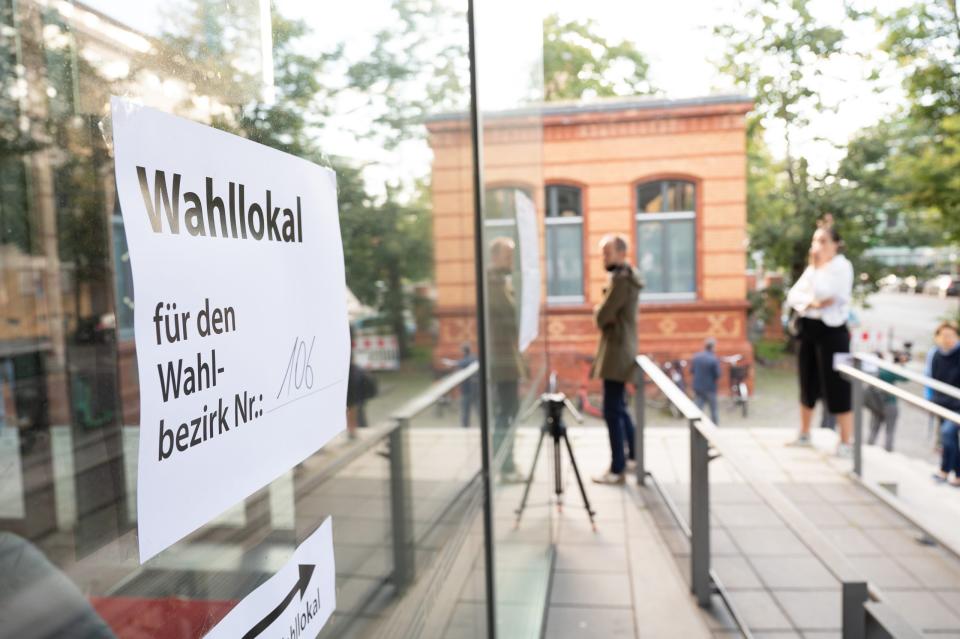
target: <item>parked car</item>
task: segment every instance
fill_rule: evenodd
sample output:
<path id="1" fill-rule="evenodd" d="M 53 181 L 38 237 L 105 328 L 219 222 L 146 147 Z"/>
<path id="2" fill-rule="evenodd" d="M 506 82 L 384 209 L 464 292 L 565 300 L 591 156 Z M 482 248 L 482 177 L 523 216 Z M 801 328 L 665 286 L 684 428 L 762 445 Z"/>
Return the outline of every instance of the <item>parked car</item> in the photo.
<path id="1" fill-rule="evenodd" d="M 921 284 L 917 276 L 913 275 L 910 275 L 903 278 L 900 283 L 899 288 L 900 292 L 909 293 L 915 293 L 920 291 Z"/>
<path id="2" fill-rule="evenodd" d="M 889 292 L 894 292 L 898 290 L 901 284 L 900 278 L 894 274 L 889 274 L 883 277 L 882 277 L 877 280 L 877 286 L 880 291 Z"/>

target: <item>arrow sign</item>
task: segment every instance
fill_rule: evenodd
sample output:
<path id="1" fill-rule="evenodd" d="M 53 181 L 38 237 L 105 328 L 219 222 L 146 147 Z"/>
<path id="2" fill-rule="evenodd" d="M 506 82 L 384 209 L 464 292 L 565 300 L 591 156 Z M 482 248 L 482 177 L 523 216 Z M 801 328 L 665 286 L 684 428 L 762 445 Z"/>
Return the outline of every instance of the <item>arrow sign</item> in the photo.
<path id="1" fill-rule="evenodd" d="M 299 578 L 297 582 L 286 596 L 281 603 L 245 634 L 243 635 L 243 639 L 253 639 L 258 636 L 272 624 L 286 609 L 290 604 L 299 590 L 301 599 L 302 599 L 315 569 L 315 565 L 309 565 L 299 564 Z"/>
<path id="2" fill-rule="evenodd" d="M 318 636 L 336 607 L 335 571 L 332 529 L 332 521 L 329 517 L 294 550 L 289 558 L 275 574 L 248 594 L 206 635 L 205 639 L 267 639 L 274 638 L 301 639 Z"/>

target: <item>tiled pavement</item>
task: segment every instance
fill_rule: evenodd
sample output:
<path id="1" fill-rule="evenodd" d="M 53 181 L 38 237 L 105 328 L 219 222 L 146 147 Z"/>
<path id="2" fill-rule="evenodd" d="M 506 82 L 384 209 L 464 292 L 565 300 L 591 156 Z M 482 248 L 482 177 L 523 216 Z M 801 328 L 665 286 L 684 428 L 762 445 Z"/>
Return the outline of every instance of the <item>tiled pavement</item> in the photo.
<path id="1" fill-rule="evenodd" d="M 960 637 L 960 560 L 942 548 L 921 543 L 923 534 L 872 494 L 845 477 L 846 466 L 817 450 L 800 450 L 783 447 L 793 432 L 777 428 L 749 429 L 726 428 L 722 434 L 736 442 L 755 469 L 760 469 L 823 533 L 913 626 L 934 637 Z M 760 637 L 840 637 L 840 584 L 746 483 L 721 458 L 711 463 L 711 504 L 713 565 L 749 626 Z M 648 429 L 648 466 L 667 489 L 684 515 L 689 509 L 689 436 L 684 428 Z M 688 579 L 689 547 L 664 506 L 645 489 L 649 508 L 684 574 Z M 706 615 L 717 636 L 737 636 L 719 604 L 714 615 Z"/>
<path id="2" fill-rule="evenodd" d="M 510 630 L 501 636 L 534 637 L 544 596 L 548 598 L 545 637 L 734 637 L 738 634 L 719 599 L 708 612 L 697 608 L 689 591 L 689 547 L 655 492 L 648 488 L 586 486 L 597 513 L 597 533 L 590 529 L 565 456 L 566 506 L 560 515 L 551 506 L 551 468 L 544 450 L 531 503 L 520 528 L 515 530 L 513 511 L 519 500 L 521 486 L 500 486 L 495 496 L 500 620 Z M 871 494 L 844 477 L 843 468 L 817 451 L 784 448 L 790 432 L 782 428 L 724 428 L 723 435 L 736 441 L 748 460 L 795 503 L 908 620 L 935 638 L 960 638 L 960 561 L 943 550 L 918 543 L 919 532 Z M 721 458 L 711 464 L 713 565 L 756 637 L 800 637 L 822 639 L 840 636 L 840 590 L 834 577 Z M 385 528 L 366 541 L 372 522 L 349 519 L 372 510 L 385 517 L 385 459 L 373 457 L 358 461 L 338 481 L 358 482 L 353 499 L 377 501 L 378 508 L 358 508 L 356 502 L 343 504 L 338 533 L 338 580 L 345 605 L 350 598 L 351 585 L 383 573 L 387 541 Z M 475 438 L 452 428 L 444 432 L 418 432 L 411 443 L 417 514 L 414 525 L 433 520 L 447 493 L 458 485 L 443 478 L 469 475 L 474 452 L 465 444 Z M 647 463 L 685 514 L 688 507 L 688 432 L 679 426 L 647 429 Z M 571 429 L 571 437 L 584 477 L 602 469 L 610 457 L 604 428 L 598 423 Z M 482 571 L 478 567 L 462 595 L 460 625 L 449 625 L 448 637 L 482 637 Z M 536 438 L 534 429 L 523 428 L 517 439 L 517 461 L 527 465 Z M 542 589 L 550 557 L 543 552 L 553 540 L 556 550 L 548 595 Z M 327 494 L 325 511 L 335 505 Z"/>

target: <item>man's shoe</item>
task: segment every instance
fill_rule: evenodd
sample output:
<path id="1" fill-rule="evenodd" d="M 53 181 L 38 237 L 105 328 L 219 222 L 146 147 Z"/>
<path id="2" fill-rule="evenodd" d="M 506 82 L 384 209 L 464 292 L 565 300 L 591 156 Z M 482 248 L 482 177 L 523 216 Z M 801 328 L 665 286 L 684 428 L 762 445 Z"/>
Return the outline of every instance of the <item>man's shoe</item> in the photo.
<path id="1" fill-rule="evenodd" d="M 615 473 L 608 471 L 601 475 L 592 477 L 594 483 L 606 485 L 623 485 L 625 482 L 625 477 L 623 473 Z"/>
<path id="2" fill-rule="evenodd" d="M 792 447 L 812 448 L 812 443 L 810 435 L 799 434 L 796 439 L 786 443 L 786 446 Z"/>
<path id="3" fill-rule="evenodd" d="M 840 443 L 837 448 L 835 455 L 839 458 L 847 459 L 852 458 L 853 453 L 852 448 L 849 444 Z"/>

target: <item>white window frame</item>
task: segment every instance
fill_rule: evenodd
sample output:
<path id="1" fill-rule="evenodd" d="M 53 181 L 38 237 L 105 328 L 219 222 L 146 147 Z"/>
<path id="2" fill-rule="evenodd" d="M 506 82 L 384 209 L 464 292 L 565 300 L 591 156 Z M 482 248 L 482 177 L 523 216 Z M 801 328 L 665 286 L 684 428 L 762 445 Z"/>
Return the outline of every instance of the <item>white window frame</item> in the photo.
<path id="1" fill-rule="evenodd" d="M 641 302 L 655 303 L 659 302 L 696 301 L 698 294 L 698 284 L 697 280 L 698 270 L 697 264 L 698 246 L 696 236 L 696 210 L 679 211 L 661 212 L 650 213 L 635 211 L 635 230 L 637 235 L 638 245 L 635 250 L 639 269 L 639 239 L 641 222 L 664 222 L 694 220 L 694 290 L 679 292 L 649 292 L 643 291 L 640 298 Z M 696 199 L 700 194 L 695 182 L 689 179 L 678 178 L 672 179 L 652 180 L 648 182 L 634 184 L 635 193 L 641 186 L 652 183 L 671 182 L 694 184 L 694 204 L 696 204 Z"/>
<path id="2" fill-rule="evenodd" d="M 580 195 L 580 216 L 550 217 L 545 210 L 544 218 L 546 227 L 555 226 L 579 226 L 581 230 L 581 249 L 579 258 L 581 263 L 581 275 L 584 273 L 583 266 L 584 258 L 582 246 L 583 234 L 583 188 L 574 184 L 555 183 L 546 185 L 545 191 L 553 187 L 576 189 Z M 574 295 L 550 295 L 549 266 L 550 255 L 546 255 L 547 273 L 546 272 L 547 305 L 552 306 L 575 305 L 581 304 L 585 301 L 584 286 L 581 276 L 581 293 Z M 549 196 L 547 196 L 546 206 L 549 207 Z"/>

